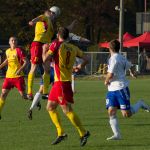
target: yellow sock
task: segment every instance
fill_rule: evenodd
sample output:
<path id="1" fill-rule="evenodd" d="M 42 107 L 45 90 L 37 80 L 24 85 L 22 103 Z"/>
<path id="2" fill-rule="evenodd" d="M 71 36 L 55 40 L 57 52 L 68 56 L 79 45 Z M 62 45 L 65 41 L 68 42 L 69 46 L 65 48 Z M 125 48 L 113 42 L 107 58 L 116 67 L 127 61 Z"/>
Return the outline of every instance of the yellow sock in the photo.
<path id="1" fill-rule="evenodd" d="M 83 127 L 80 121 L 80 120 L 76 114 L 72 111 L 70 112 L 69 112 L 66 114 L 69 119 L 71 122 L 75 127 L 78 131 L 80 136 L 80 137 L 84 136 L 86 131 Z"/>
<path id="2" fill-rule="evenodd" d="M 6 101 L 0 98 L 0 115 L 1 113 L 1 112 L 4 106 L 5 102 Z"/>
<path id="3" fill-rule="evenodd" d="M 49 111 L 49 114 L 52 120 L 52 121 L 54 124 L 57 130 L 58 136 L 60 136 L 64 134 L 64 131 L 62 127 L 59 115 L 57 111 L 58 110 L 53 110 L 55 111 Z"/>
<path id="4" fill-rule="evenodd" d="M 48 92 L 49 88 L 50 78 L 50 74 L 44 73 L 43 76 L 43 94 L 48 94 L 49 90 Z"/>
<path id="5" fill-rule="evenodd" d="M 32 94 L 32 89 L 33 85 L 34 75 L 33 73 L 29 73 L 28 76 L 28 92 L 26 93 L 31 94 Z"/>

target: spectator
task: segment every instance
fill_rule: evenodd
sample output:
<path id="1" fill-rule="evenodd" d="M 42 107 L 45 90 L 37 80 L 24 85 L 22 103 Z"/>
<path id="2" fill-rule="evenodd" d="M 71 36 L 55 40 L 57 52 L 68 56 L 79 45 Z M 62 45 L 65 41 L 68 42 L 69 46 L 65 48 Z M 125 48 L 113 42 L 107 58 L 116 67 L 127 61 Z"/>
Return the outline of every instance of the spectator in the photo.
<path id="1" fill-rule="evenodd" d="M 141 74 L 146 73 L 147 59 L 147 55 L 145 50 L 146 49 L 142 50 L 139 56 L 139 70 Z"/>

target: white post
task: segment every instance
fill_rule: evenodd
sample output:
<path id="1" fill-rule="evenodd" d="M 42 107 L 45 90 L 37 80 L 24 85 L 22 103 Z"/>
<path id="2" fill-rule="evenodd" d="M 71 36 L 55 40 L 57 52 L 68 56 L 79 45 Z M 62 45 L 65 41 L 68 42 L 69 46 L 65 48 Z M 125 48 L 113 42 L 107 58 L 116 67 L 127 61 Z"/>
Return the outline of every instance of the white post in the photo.
<path id="1" fill-rule="evenodd" d="M 71 86 L 72 84 L 72 90 L 74 94 L 75 92 L 75 77 L 73 73 L 72 76 L 72 82 Z"/>

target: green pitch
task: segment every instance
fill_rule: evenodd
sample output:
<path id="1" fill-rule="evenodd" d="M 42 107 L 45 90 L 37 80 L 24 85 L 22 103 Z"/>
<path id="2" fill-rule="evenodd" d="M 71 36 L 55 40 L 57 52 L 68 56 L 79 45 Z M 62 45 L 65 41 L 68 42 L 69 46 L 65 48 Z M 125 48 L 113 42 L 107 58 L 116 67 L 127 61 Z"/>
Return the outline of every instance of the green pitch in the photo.
<path id="1" fill-rule="evenodd" d="M 90 137 L 86 146 L 81 148 L 79 145 L 79 137 L 76 131 L 72 126 L 64 115 L 59 108 L 61 114 L 62 122 L 66 132 L 68 135 L 68 139 L 56 146 L 52 146 L 51 143 L 56 137 L 55 128 L 50 119 L 45 109 L 46 101 L 42 100 L 42 107 L 41 111 L 35 110 L 33 113 L 33 119 L 31 122 L 27 117 L 27 111 L 31 103 L 31 102 L 22 100 L 16 89 L 10 92 L 4 109 L 2 113 L 2 119 L 0 122 L 0 150 L 78 150 L 82 149 L 87 150 L 150 150 L 150 113 L 147 113 L 141 110 L 140 112 L 131 118 L 127 119 L 123 119 L 119 111 L 118 115 L 123 139 L 119 141 L 106 141 L 105 139 L 113 134 L 109 126 L 107 112 L 105 108 L 105 98 L 106 88 L 103 84 L 103 81 L 98 80 L 96 81 L 76 81 L 76 89 L 74 110 L 79 114 L 82 121 L 87 130 L 91 131 L 91 137 Z M 134 80 L 131 80 L 130 88 L 131 92 L 131 103 L 133 104 L 137 99 L 142 98 L 146 100 L 146 102 L 150 104 L 150 79 L 138 79 Z M 37 81 L 36 81 L 34 90 L 37 91 L 39 86 Z"/>

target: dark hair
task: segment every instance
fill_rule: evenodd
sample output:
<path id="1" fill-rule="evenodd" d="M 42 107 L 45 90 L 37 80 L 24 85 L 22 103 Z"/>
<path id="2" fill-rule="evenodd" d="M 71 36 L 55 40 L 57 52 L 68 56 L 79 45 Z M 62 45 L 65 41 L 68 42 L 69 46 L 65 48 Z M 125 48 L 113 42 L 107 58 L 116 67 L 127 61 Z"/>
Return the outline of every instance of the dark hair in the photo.
<path id="1" fill-rule="evenodd" d="M 18 43 L 18 40 L 16 36 L 11 36 L 10 35 L 9 42 L 11 38 L 17 39 L 16 40 Z"/>
<path id="2" fill-rule="evenodd" d="M 110 48 L 113 52 L 117 52 L 118 53 L 120 49 L 120 42 L 117 40 L 113 40 L 109 42 L 109 46 Z"/>
<path id="3" fill-rule="evenodd" d="M 69 36 L 69 30 L 68 29 L 64 27 L 60 27 L 58 30 L 58 33 L 62 39 L 66 40 Z"/>

